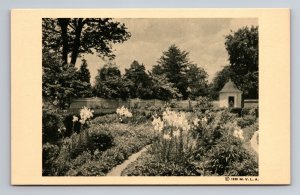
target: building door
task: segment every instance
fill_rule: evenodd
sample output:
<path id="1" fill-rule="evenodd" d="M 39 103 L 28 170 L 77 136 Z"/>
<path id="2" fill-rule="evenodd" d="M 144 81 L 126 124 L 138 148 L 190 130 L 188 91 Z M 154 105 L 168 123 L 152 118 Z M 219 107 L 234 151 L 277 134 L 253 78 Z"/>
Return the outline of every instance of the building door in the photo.
<path id="1" fill-rule="evenodd" d="M 234 96 L 229 96 L 228 99 L 228 106 L 229 108 L 233 108 L 235 104 L 233 103 L 235 103 L 234 100 Z"/>

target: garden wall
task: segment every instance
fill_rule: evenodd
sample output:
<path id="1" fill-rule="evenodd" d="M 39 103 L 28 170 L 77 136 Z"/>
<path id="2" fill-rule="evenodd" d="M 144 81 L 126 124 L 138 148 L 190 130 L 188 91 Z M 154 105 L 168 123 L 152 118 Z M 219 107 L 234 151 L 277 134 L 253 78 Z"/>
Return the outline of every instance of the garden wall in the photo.
<path id="1" fill-rule="evenodd" d="M 259 104 L 258 99 L 245 99 L 244 102 L 244 108 L 257 108 L 258 106 L 258 102 Z"/>
<path id="2" fill-rule="evenodd" d="M 176 109 L 185 110 L 189 110 L 196 106 L 197 102 L 198 101 L 180 100 L 182 101 L 174 100 L 168 101 L 164 101 L 156 99 L 147 100 L 139 99 L 130 99 L 126 100 L 116 99 L 92 98 L 82 98 L 73 101 L 70 106 L 69 111 L 73 112 L 77 112 L 84 106 L 85 106 L 92 109 L 96 112 L 94 113 L 102 114 L 111 113 L 115 112 L 118 107 L 124 106 L 128 108 L 142 109 L 146 107 L 154 106 L 159 107 L 164 107 L 166 103 L 169 103 L 172 108 Z M 244 100 L 244 107 L 247 108 L 258 107 L 258 100 Z M 219 101 L 213 101 L 212 103 L 214 108 L 218 108 L 219 106 Z"/>

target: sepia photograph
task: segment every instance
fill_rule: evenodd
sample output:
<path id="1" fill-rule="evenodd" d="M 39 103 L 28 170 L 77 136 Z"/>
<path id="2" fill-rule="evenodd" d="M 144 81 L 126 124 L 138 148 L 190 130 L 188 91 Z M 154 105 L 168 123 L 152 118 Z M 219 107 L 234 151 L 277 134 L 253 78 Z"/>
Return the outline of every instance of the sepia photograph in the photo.
<path id="1" fill-rule="evenodd" d="M 11 185 L 256 185 L 277 184 L 286 185 L 290 183 L 290 42 L 289 9 L 111 9 L 61 10 L 50 9 L 26 10 L 12 10 L 11 29 L 11 83 L 12 87 L 11 130 Z"/>
<path id="2" fill-rule="evenodd" d="M 258 176 L 259 144 L 259 93 L 259 27 L 257 18 L 97 18 L 42 18 L 42 96 L 43 100 L 42 131 L 42 176 Z"/>

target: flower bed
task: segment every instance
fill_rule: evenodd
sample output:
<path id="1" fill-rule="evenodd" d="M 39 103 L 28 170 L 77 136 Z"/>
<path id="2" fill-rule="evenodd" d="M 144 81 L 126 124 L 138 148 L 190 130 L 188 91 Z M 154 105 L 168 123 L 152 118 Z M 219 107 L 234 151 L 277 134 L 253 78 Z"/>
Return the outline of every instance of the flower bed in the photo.
<path id="1" fill-rule="evenodd" d="M 257 157 L 250 151 L 244 147 L 248 142 L 253 130 L 246 129 L 247 133 L 244 134 L 244 130 L 238 125 L 238 121 L 243 120 L 235 115 L 230 113 L 226 110 L 214 112 L 197 113 L 191 113 L 188 120 L 185 113 L 167 110 L 163 114 L 163 118 L 154 118 L 152 124 L 156 132 L 154 132 L 156 138 L 153 143 L 151 149 L 144 153 L 134 162 L 129 165 L 122 173 L 122 175 L 133 176 L 196 176 L 219 176 L 223 175 L 238 176 L 258 176 L 258 166 Z"/>
<path id="2" fill-rule="evenodd" d="M 43 146 L 43 175 L 62 176 L 101 176 L 105 175 L 115 166 L 122 163 L 125 160 L 132 154 L 138 151 L 151 142 L 151 135 L 149 132 L 151 128 L 151 123 L 145 123 L 138 125 L 128 124 L 116 122 L 111 123 L 114 120 L 109 120 L 110 123 L 104 123 L 100 116 L 91 121 L 89 128 L 77 134 L 73 134 L 70 138 L 65 138 L 60 145 L 52 145 L 48 143 Z M 114 138 L 113 139 L 112 143 L 106 139 Z M 101 116 L 105 118 L 112 118 L 108 116 Z M 94 140 L 95 144 L 90 145 Z M 101 145 L 101 143 L 105 143 L 106 145 Z M 102 124 L 97 122 L 102 121 Z"/>

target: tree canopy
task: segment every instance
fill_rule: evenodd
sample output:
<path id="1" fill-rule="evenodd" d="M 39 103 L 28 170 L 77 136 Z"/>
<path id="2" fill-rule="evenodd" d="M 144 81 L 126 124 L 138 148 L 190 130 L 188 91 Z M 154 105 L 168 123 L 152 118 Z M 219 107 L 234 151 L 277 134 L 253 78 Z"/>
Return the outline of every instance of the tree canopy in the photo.
<path id="1" fill-rule="evenodd" d="M 49 53 L 43 50 L 42 65 L 43 74 L 42 75 L 42 83 L 43 81 L 42 89 L 42 93 L 44 100 L 48 101 L 53 105 L 59 108 L 63 109 L 68 108 L 71 102 L 74 98 L 85 97 L 91 97 L 90 83 L 85 81 L 81 81 L 80 75 L 80 71 L 78 71 L 76 67 L 63 63 L 60 56 Z"/>
<path id="2" fill-rule="evenodd" d="M 132 86 L 130 86 L 130 97 L 132 98 L 136 98 L 149 99 L 153 98 L 152 84 L 151 79 L 147 73 L 143 64 L 139 64 L 139 62 L 135 60 L 134 60 L 131 65 L 129 69 L 125 69 L 125 73 L 124 77 L 132 82 Z"/>
<path id="3" fill-rule="evenodd" d="M 209 95 L 211 99 L 217 100 L 219 97 L 219 93 L 224 86 L 227 81 L 231 78 L 233 73 L 232 72 L 229 65 L 227 66 L 226 66 L 221 70 L 217 72 L 215 77 L 213 79 L 211 84 L 210 82 L 209 89 Z"/>
<path id="4" fill-rule="evenodd" d="M 114 55 L 112 52 L 112 43 L 120 43 L 125 41 L 130 38 L 130 34 L 127 30 L 124 24 L 114 21 L 110 18 L 43 18 L 42 23 L 42 35 L 43 47 L 49 50 L 53 50 L 58 52 L 62 54 L 62 59 L 64 63 L 68 63 L 68 59 L 69 53 L 71 58 L 70 63 L 75 64 L 78 56 L 84 53 L 88 53 L 93 54 L 95 51 L 100 57 L 107 56 L 113 59 Z"/>
<path id="5" fill-rule="evenodd" d="M 88 65 L 85 59 L 82 59 L 82 62 L 80 67 L 78 71 L 77 72 L 77 78 L 81 83 L 82 84 L 78 85 L 79 89 L 77 89 L 77 96 L 80 97 L 84 98 L 88 97 L 92 97 L 93 96 L 92 91 L 92 89 L 90 81 L 90 72 L 88 68 L 87 69 Z"/>
<path id="6" fill-rule="evenodd" d="M 206 90 L 207 86 L 207 78 L 208 76 L 204 69 L 197 66 L 197 65 L 190 62 L 188 57 L 189 53 L 185 51 L 181 51 L 177 46 L 173 44 L 168 49 L 168 50 L 163 52 L 163 54 L 158 61 L 158 64 L 153 67 L 152 72 L 157 75 L 165 75 L 169 82 L 173 83 L 174 87 L 176 87 L 184 100 L 185 99 L 190 98 L 195 99 L 195 97 L 205 95 L 207 94 Z"/>
<path id="7" fill-rule="evenodd" d="M 166 76 L 167 75 L 161 74 L 162 75 L 152 74 L 150 72 L 150 76 L 152 85 L 151 89 L 153 92 L 153 98 L 163 100 L 168 100 L 177 98 L 181 98 L 182 96 L 178 89 L 175 87 L 174 83 L 171 83 Z"/>
<path id="8" fill-rule="evenodd" d="M 225 41 L 225 46 L 229 56 L 230 68 L 229 68 L 232 73 L 231 78 L 239 88 L 239 89 L 243 91 L 243 96 L 246 98 L 258 98 L 258 61 L 259 57 L 258 36 L 258 27 L 251 26 L 253 27 L 244 27 L 239 29 L 235 32 L 231 32 L 230 34 L 226 36 Z"/>
<path id="9" fill-rule="evenodd" d="M 184 99 L 187 98 L 188 94 L 187 90 L 188 86 L 187 78 L 186 76 L 187 68 L 190 63 L 188 57 L 188 52 L 184 51 L 181 51 L 177 46 L 173 44 L 168 49 L 168 50 L 163 52 L 163 54 L 158 61 L 158 65 L 156 67 L 157 69 L 161 69 L 162 73 L 163 72 L 170 82 L 174 84 L 174 85 L 179 91 L 182 95 Z"/>
<path id="10" fill-rule="evenodd" d="M 112 63 L 108 63 L 98 70 L 98 73 L 95 79 L 94 94 L 100 97 L 107 98 L 120 98 L 125 99 L 129 97 L 130 91 L 130 86 L 132 86 L 132 82 L 131 81 L 127 79 L 122 77 L 121 72 L 117 66 L 117 65 Z"/>
<path id="11" fill-rule="evenodd" d="M 197 97 L 201 96 L 204 96 L 208 94 L 208 83 L 207 79 L 208 75 L 205 70 L 201 67 L 199 67 L 195 64 L 192 64 L 188 66 L 188 69 L 186 75 L 187 78 L 188 88 L 187 90 L 189 98 L 193 99 L 194 101 Z"/>

